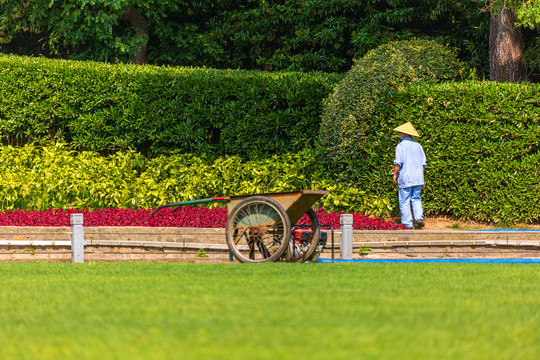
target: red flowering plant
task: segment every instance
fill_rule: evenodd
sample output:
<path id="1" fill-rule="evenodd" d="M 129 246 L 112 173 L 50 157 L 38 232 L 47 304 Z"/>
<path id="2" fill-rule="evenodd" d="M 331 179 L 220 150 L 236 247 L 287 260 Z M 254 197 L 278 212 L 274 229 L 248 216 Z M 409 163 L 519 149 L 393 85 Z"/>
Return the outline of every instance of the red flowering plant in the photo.
<path id="1" fill-rule="evenodd" d="M 145 209 L 113 209 L 80 210 L 74 209 L 65 210 L 59 209 L 52 209 L 40 211 L 28 210 L 9 210 L 0 212 L 0 226 L 70 226 L 70 215 L 76 213 L 83 214 L 84 226 L 135 226 L 158 227 L 181 227 L 204 228 L 224 228 L 227 220 L 227 209 L 220 207 L 211 209 L 206 207 L 191 207 L 187 206 L 174 211 L 170 209 L 163 209 L 151 216 L 151 210 Z M 378 218 L 370 218 L 361 214 L 353 214 L 353 228 L 359 230 L 398 230 L 406 228 L 391 221 Z M 330 224 L 337 230 L 340 226 L 340 215 L 344 212 L 327 212 L 319 208 L 316 214 L 321 224 Z M 298 223 L 307 223 L 308 219 L 306 214 Z"/>
<path id="2" fill-rule="evenodd" d="M 392 221 L 387 221 L 380 218 L 371 218 L 359 213 L 353 213 L 353 230 L 402 230 L 406 228 L 404 225 L 398 224 Z M 340 229 L 340 215 L 346 213 L 342 211 L 336 212 L 333 211 L 329 213 L 321 209 L 315 211 L 320 224 L 322 225 L 329 224 L 335 229 Z M 298 222 L 300 224 L 309 223 L 308 215 L 304 215 Z"/>

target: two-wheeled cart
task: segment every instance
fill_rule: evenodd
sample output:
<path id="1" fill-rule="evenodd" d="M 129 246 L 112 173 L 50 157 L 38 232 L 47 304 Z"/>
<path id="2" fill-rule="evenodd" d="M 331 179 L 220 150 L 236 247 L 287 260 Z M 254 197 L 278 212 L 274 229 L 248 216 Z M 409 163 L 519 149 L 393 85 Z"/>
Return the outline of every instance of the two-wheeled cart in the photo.
<path id="1" fill-rule="evenodd" d="M 231 196 L 210 198 L 167 204 L 158 207 L 151 213 L 153 214 L 163 208 L 171 207 L 175 210 L 183 206 L 214 202 L 220 202 L 227 203 L 228 215 L 226 226 L 226 241 L 230 252 L 238 261 L 252 263 L 269 262 L 281 260 L 292 262 L 302 262 L 314 260 L 318 253 L 322 248 L 320 241 L 321 236 L 320 225 L 315 212 L 310 208 L 323 196 L 329 191 L 298 190 L 285 192 Z M 306 214 L 308 220 L 301 225 L 294 226 Z"/>

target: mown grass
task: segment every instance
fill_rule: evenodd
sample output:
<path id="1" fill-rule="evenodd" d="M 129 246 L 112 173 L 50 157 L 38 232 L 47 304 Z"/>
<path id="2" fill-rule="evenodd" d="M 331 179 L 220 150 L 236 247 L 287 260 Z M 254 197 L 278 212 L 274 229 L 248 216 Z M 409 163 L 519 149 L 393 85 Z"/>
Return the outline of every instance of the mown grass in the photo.
<path id="1" fill-rule="evenodd" d="M 361 359 L 534 359 L 540 356 L 540 266 L 517 264 L 266 264 L 259 266 L 236 264 L 81 264 L 13 263 L 0 265 L 0 359 Z"/>

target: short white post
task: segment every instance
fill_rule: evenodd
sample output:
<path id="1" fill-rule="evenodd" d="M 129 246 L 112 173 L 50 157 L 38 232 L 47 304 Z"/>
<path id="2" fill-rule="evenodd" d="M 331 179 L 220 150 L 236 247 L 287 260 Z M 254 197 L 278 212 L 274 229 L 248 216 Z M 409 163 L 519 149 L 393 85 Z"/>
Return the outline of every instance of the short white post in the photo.
<path id="1" fill-rule="evenodd" d="M 341 214 L 340 217 L 341 228 L 340 251 L 340 259 L 353 259 L 353 214 Z"/>
<path id="2" fill-rule="evenodd" d="M 83 218 L 83 214 L 71 214 L 70 218 L 72 234 L 71 235 L 72 257 L 72 263 L 84 263 L 84 241 Z"/>

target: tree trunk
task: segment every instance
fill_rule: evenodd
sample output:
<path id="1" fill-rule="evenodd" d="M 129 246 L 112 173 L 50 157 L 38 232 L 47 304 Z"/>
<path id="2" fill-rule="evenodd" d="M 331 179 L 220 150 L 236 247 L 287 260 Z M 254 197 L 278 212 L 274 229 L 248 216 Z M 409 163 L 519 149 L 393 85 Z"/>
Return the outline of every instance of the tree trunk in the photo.
<path id="1" fill-rule="evenodd" d="M 149 34 L 148 35 L 147 21 L 145 17 L 139 14 L 134 6 L 130 6 L 125 9 L 125 17 L 128 22 L 134 30 L 136 36 L 141 42 L 141 46 L 137 53 L 130 56 L 130 61 L 135 64 L 145 64 L 146 62 L 147 46 Z"/>
<path id="2" fill-rule="evenodd" d="M 521 30 L 515 27 L 516 16 L 513 10 L 504 8 L 496 14 L 491 15 L 490 23 L 489 42 L 490 64 L 490 80 L 504 82 L 519 82 L 525 80 L 527 73 L 525 63 L 521 57 L 523 50 Z"/>

